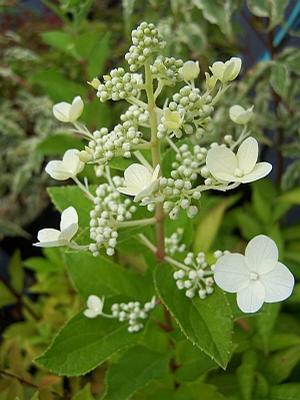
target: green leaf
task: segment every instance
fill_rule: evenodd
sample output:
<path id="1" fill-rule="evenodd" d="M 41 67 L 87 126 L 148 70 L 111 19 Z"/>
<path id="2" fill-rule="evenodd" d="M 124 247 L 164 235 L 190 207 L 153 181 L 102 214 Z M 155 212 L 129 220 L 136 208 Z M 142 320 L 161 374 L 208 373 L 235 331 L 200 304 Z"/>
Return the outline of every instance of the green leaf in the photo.
<path id="1" fill-rule="evenodd" d="M 75 287 L 85 300 L 89 295 L 94 294 L 100 296 L 107 296 L 124 295 L 142 301 L 148 301 L 153 295 L 153 291 L 146 277 L 130 271 L 114 263 L 107 258 L 101 256 L 95 257 L 87 252 L 70 252 L 65 254 L 68 270 Z"/>
<path id="2" fill-rule="evenodd" d="M 195 230 L 195 239 L 193 248 L 195 252 L 203 251 L 207 251 L 211 248 L 220 228 L 224 214 L 227 208 L 231 206 L 238 198 L 237 196 L 232 196 L 224 200 L 209 210 L 200 220 Z"/>
<path id="3" fill-rule="evenodd" d="M 231 16 L 234 10 L 233 5 L 235 4 L 231 1 L 227 0 L 223 1 L 217 0 L 213 1 L 209 0 L 192 0 L 195 6 L 202 10 L 204 18 L 212 24 L 216 24 L 224 34 L 231 38 L 232 34 Z"/>
<path id="4" fill-rule="evenodd" d="M 273 29 L 276 25 L 282 24 L 284 21 L 285 11 L 289 3 L 289 0 L 274 0 L 272 1 L 271 2 L 271 15 L 269 29 Z"/>
<path id="5" fill-rule="evenodd" d="M 247 4 L 251 12 L 255 15 L 259 17 L 268 17 L 270 13 L 270 5 L 273 0 L 269 1 L 265 0 L 247 0 Z"/>
<path id="6" fill-rule="evenodd" d="M 257 360 L 256 354 L 254 350 L 249 350 L 244 353 L 242 359 L 242 364 L 238 367 L 237 371 L 237 375 L 241 393 L 243 400 L 251 400 L 255 382 L 255 375 Z"/>
<path id="7" fill-rule="evenodd" d="M 287 95 L 287 91 L 289 82 L 289 75 L 287 67 L 284 64 L 276 63 L 272 65 L 271 70 L 270 83 L 272 87 L 277 94 L 282 97 L 284 97 Z"/>
<path id="8" fill-rule="evenodd" d="M 90 211 L 93 205 L 92 203 L 77 186 L 70 186 L 52 187 L 47 189 L 52 201 L 57 209 L 61 212 L 69 206 L 73 206 L 76 210 L 78 214 L 79 221 L 79 225 L 83 227 L 89 226 L 90 216 Z"/>
<path id="9" fill-rule="evenodd" d="M 88 67 L 87 69 L 90 79 L 92 79 L 102 73 L 103 71 L 104 66 L 109 54 L 109 44 L 110 34 L 107 33 L 102 39 L 97 42 L 90 54 L 88 60 Z"/>
<path id="10" fill-rule="evenodd" d="M 230 357 L 232 348 L 231 336 L 233 323 L 231 317 L 231 311 L 224 293 L 217 288 L 214 293 L 203 300 L 199 298 L 188 299 L 183 293 L 177 289 L 173 276 L 173 271 L 172 267 L 166 264 L 156 266 L 155 275 L 155 285 L 159 296 L 172 315 L 186 337 L 195 345 L 204 352 L 223 368 L 225 369 Z"/>
<path id="11" fill-rule="evenodd" d="M 81 149 L 83 148 L 83 144 L 81 140 L 69 134 L 55 134 L 47 137 L 40 142 L 37 147 L 37 151 L 38 151 L 44 155 L 61 155 L 67 150 L 71 148 Z"/>
<path id="12" fill-rule="evenodd" d="M 0 294 L 1 292 L 0 301 L 0 308 L 4 307 L 5 306 L 16 303 L 17 301 L 16 297 L 15 297 L 2 281 L 0 281 Z"/>
<path id="13" fill-rule="evenodd" d="M 282 195 L 278 197 L 277 201 L 281 203 L 285 203 L 293 205 L 300 205 L 300 188 L 297 188 L 287 192 Z"/>
<path id="14" fill-rule="evenodd" d="M 88 383 L 84 386 L 85 387 L 78 392 L 72 397 L 72 400 L 94 400 L 94 398 L 91 393 L 91 385 L 92 384 Z"/>
<path id="15" fill-rule="evenodd" d="M 263 309 L 264 311 L 263 313 L 259 314 L 255 317 L 256 328 L 262 342 L 265 353 L 269 351 L 269 340 L 274 326 L 280 310 L 280 304 L 265 304 Z"/>
<path id="16" fill-rule="evenodd" d="M 86 318 L 81 311 L 67 323 L 57 335 L 51 345 L 44 354 L 37 358 L 37 362 L 55 374 L 67 376 L 76 376 L 85 374 L 92 370 L 105 361 L 115 353 L 129 346 L 135 345 L 141 337 L 141 333 L 134 334 L 128 333 L 126 325 L 122 324 L 118 321 L 114 319 L 108 319 L 99 317 L 94 319 Z"/>
<path id="17" fill-rule="evenodd" d="M 300 398 L 300 383 L 288 383 L 280 385 L 279 385 L 272 387 L 269 396 L 269 400 L 299 400 Z"/>
<path id="18" fill-rule="evenodd" d="M 296 346 L 276 353 L 274 354 L 268 359 L 266 367 L 267 368 L 269 380 L 273 383 L 279 383 L 283 381 L 288 378 L 293 369 L 298 363 L 300 360 L 300 346 Z"/>
<path id="19" fill-rule="evenodd" d="M 52 69 L 48 68 L 48 69 L 41 70 L 33 74 L 30 78 L 30 83 L 38 86 L 42 88 L 45 93 L 50 97 L 52 101 L 56 102 L 63 101 L 67 101 L 71 102 L 75 96 L 81 95 L 84 99 L 87 89 L 83 86 L 73 81 L 69 80 L 69 78 L 60 73 L 57 69 Z"/>
<path id="20" fill-rule="evenodd" d="M 272 215 L 272 202 L 270 201 L 270 197 L 273 198 L 276 196 L 276 191 L 275 193 L 274 187 L 271 182 L 267 180 L 263 180 L 252 185 L 252 201 L 255 212 L 258 217 L 262 223 L 266 223 L 270 222 Z"/>
<path id="21" fill-rule="evenodd" d="M 144 347 L 140 346 L 129 350 L 118 359 L 116 363 L 112 364 L 108 370 L 106 378 L 106 391 L 102 399 L 105 400 L 125 400 L 130 399 L 133 394 L 154 380 L 160 379 L 161 378 L 168 373 L 168 356 L 154 352 Z"/>
<path id="22" fill-rule="evenodd" d="M 74 39 L 72 35 L 68 33 L 60 31 L 47 31 L 49 32 L 44 32 L 41 34 L 43 42 L 54 48 L 63 52 L 69 54 L 77 59 L 79 58 L 75 48 L 74 41 Z"/>
<path id="23" fill-rule="evenodd" d="M 194 381 L 200 376 L 208 372 L 209 371 L 218 367 L 216 363 L 208 356 L 202 351 L 198 349 L 194 346 L 187 340 L 177 342 L 176 347 L 176 360 L 179 367 L 176 369 L 175 374 L 176 379 L 183 381 Z"/>

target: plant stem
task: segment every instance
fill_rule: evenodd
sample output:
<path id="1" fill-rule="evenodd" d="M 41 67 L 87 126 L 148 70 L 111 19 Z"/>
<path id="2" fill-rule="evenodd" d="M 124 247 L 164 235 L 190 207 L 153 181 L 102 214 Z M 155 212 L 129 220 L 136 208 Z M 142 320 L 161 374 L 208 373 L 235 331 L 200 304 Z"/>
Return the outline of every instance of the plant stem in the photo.
<path id="1" fill-rule="evenodd" d="M 148 102 L 148 109 L 150 117 L 151 143 L 152 160 L 153 170 L 160 162 L 160 154 L 159 141 L 157 137 L 157 113 L 155 99 L 153 91 L 153 79 L 150 67 L 150 63 L 148 60 L 145 65 L 145 88 L 147 96 Z M 155 228 L 156 230 L 156 242 L 157 246 L 156 257 L 158 261 L 164 261 L 165 252 L 164 223 L 164 219 L 163 204 L 160 202 L 156 204 L 155 216 L 156 220 Z"/>
<path id="2" fill-rule="evenodd" d="M 120 228 L 132 227 L 139 226 L 143 226 L 152 225 L 156 223 L 156 221 L 155 217 L 151 218 L 148 218 L 136 220 L 120 222 L 117 223 L 117 227 Z"/>

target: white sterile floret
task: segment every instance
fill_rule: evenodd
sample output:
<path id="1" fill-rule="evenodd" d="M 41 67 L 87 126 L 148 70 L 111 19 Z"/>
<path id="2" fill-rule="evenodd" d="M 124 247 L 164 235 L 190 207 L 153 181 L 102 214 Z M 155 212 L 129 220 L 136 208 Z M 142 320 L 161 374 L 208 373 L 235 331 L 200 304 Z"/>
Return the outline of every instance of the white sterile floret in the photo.
<path id="1" fill-rule="evenodd" d="M 160 168 L 159 163 L 154 170 L 152 170 L 140 164 L 134 163 L 127 168 L 124 172 L 124 187 L 119 187 L 118 191 L 124 194 L 135 196 L 134 201 L 138 201 L 145 197 L 149 196 L 157 189 L 159 182 L 158 178 Z"/>
<path id="2" fill-rule="evenodd" d="M 180 69 L 179 71 L 185 81 L 189 81 L 193 80 L 197 78 L 200 72 L 199 62 L 189 61 L 188 61 L 184 63 L 184 64 Z"/>
<path id="3" fill-rule="evenodd" d="M 242 106 L 238 105 L 232 105 L 234 106 L 230 107 L 229 114 L 231 120 L 237 124 L 241 124 L 243 125 L 248 123 L 252 117 L 253 115 L 253 110 L 254 106 L 251 107 L 247 109 L 244 109 Z"/>
<path id="4" fill-rule="evenodd" d="M 252 136 L 242 142 L 236 154 L 231 150 L 224 146 L 215 146 L 208 151 L 206 159 L 206 164 L 213 177 L 221 182 L 233 182 L 248 183 L 262 178 L 269 174 L 272 168 L 271 164 L 267 162 L 261 162 L 257 163 L 258 155 L 258 142 Z"/>
<path id="5" fill-rule="evenodd" d="M 76 96 L 73 100 L 71 104 L 66 102 L 62 102 L 54 105 L 53 108 L 53 113 L 55 118 L 62 122 L 70 122 L 72 123 L 76 121 L 81 115 L 83 111 L 84 105 L 84 104 L 80 96 Z"/>
<path id="6" fill-rule="evenodd" d="M 33 244 L 34 246 L 41 247 L 56 247 L 68 245 L 73 237 L 78 231 L 78 216 L 76 211 L 74 207 L 69 207 L 63 211 L 61 215 L 60 230 L 50 228 L 46 228 L 39 231 L 37 237 L 39 242 Z"/>
<path id="7" fill-rule="evenodd" d="M 87 309 L 83 312 L 86 317 L 90 318 L 94 318 L 102 314 L 104 303 L 104 298 L 99 298 L 98 296 L 94 295 L 90 295 L 87 300 Z"/>
<path id="8" fill-rule="evenodd" d="M 73 178 L 84 169 L 84 164 L 79 157 L 80 153 L 78 149 L 70 149 L 65 152 L 62 160 L 55 160 L 51 161 L 46 165 L 45 170 L 53 179 L 60 180 L 66 180 L 70 178 Z"/>
<path id="9" fill-rule="evenodd" d="M 214 271 L 214 279 L 218 286 L 224 290 L 231 293 L 237 293 L 237 303 L 239 308 L 246 313 L 253 313 L 259 310 L 262 306 L 264 302 L 271 303 L 282 301 L 289 297 L 292 292 L 294 284 L 294 277 L 285 265 L 278 261 L 278 250 L 275 242 L 265 235 L 258 235 L 249 242 L 245 251 L 245 256 L 235 253 L 227 254 L 222 256 L 217 260 Z"/>
<path id="10" fill-rule="evenodd" d="M 232 57 L 232 58 L 224 63 L 219 61 L 214 63 L 213 64 L 210 68 L 210 69 L 214 76 L 218 79 L 223 83 L 234 80 L 238 75 L 241 69 L 241 59 L 237 57 Z"/>

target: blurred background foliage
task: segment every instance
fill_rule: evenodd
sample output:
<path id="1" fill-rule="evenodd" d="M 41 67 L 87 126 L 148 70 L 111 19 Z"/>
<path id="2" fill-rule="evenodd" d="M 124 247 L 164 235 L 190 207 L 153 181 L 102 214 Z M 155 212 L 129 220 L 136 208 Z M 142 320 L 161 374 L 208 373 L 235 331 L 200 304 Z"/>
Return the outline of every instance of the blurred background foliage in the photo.
<path id="1" fill-rule="evenodd" d="M 282 261 L 290 267 L 296 278 L 300 279 L 300 187 L 300 147 L 299 134 L 300 64 L 299 35 L 300 1 L 276 0 L 122 0 L 52 0 L 32 1 L 0 0 L 0 197 L 0 234 L 1 238 L 0 281 L 1 332 L 0 365 L 0 399 L 99 399 L 104 391 L 106 364 L 84 377 L 70 379 L 53 375 L 39 367 L 32 360 L 46 348 L 60 326 L 82 306 L 66 273 L 65 262 L 60 250 L 43 250 L 31 249 L 32 238 L 45 222 L 56 221 L 56 215 L 50 206 L 46 187 L 53 184 L 42 171 L 47 159 L 61 155 L 69 147 L 81 147 L 80 139 L 67 133 L 52 117 L 52 104 L 61 101 L 68 101 L 80 94 L 86 103 L 83 119 L 91 129 L 115 124 L 123 106 L 115 103 L 101 104 L 95 96 L 94 91 L 86 82 L 118 65 L 124 64 L 122 56 L 128 45 L 131 29 L 144 19 L 158 25 L 168 44 L 165 53 L 172 56 L 198 60 L 203 72 L 213 61 L 239 55 L 243 60 L 243 73 L 241 79 L 231 87 L 211 125 L 211 141 L 226 134 L 236 134 L 228 116 L 229 105 L 240 104 L 245 107 L 254 104 L 255 116 L 252 122 L 252 132 L 262 143 L 263 158 L 272 162 L 274 167 L 271 178 L 240 189 L 231 196 L 216 195 L 201 199 L 201 211 L 194 225 L 193 249 L 210 252 L 217 248 L 243 250 L 246 241 L 260 233 L 265 233 L 274 239 L 279 247 Z M 196 352 L 176 331 L 173 338 L 178 344 L 176 352 L 176 382 L 181 384 L 175 395 L 166 384 L 156 383 L 134 395 L 133 399 L 196 399 L 269 400 L 300 399 L 300 320 L 299 315 L 300 287 L 297 283 L 293 295 L 279 313 L 279 307 L 271 307 L 268 312 L 253 318 L 238 320 L 234 339 L 236 350 L 227 372 L 211 366 L 201 352 Z M 128 247 L 118 255 L 135 268 L 142 259 L 127 255 Z"/>

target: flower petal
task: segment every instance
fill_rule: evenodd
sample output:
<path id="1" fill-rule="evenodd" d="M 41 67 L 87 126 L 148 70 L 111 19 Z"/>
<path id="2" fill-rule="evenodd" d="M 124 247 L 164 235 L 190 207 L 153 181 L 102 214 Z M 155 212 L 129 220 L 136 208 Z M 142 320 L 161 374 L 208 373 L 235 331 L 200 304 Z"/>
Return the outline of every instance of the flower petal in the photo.
<path id="1" fill-rule="evenodd" d="M 63 242 L 59 240 L 60 232 L 61 231 L 54 229 L 50 228 L 46 228 L 41 230 L 38 232 L 37 238 L 39 242 L 33 244 L 34 246 L 39 247 L 57 247 L 63 245 Z"/>
<path id="2" fill-rule="evenodd" d="M 239 308 L 245 313 L 253 313 L 259 310 L 262 306 L 264 302 L 265 296 L 265 290 L 263 284 L 258 280 L 254 281 L 249 281 L 249 285 L 238 291 L 237 296 L 237 303 Z"/>
<path id="3" fill-rule="evenodd" d="M 59 239 L 64 241 L 66 242 L 70 242 L 73 237 L 77 232 L 79 227 L 78 224 L 79 223 L 73 223 L 61 231 L 61 233 Z"/>
<path id="4" fill-rule="evenodd" d="M 153 182 L 158 179 L 158 178 L 160 171 L 160 166 L 161 165 L 157 164 L 154 170 L 152 176 L 152 180 L 151 178 L 152 182 Z"/>
<path id="5" fill-rule="evenodd" d="M 287 298 L 290 296 L 293 290 L 295 279 L 294 281 L 294 277 L 287 267 L 283 263 L 278 262 L 275 267 L 271 271 L 260 276 L 260 280 L 265 288 L 265 302 L 271 303 L 285 300 Z"/>
<path id="6" fill-rule="evenodd" d="M 251 240 L 248 244 L 245 251 L 245 260 L 248 267 L 250 271 L 256 272 L 259 274 L 263 274 L 268 272 L 272 270 L 275 266 L 278 260 L 278 250 L 276 244 L 273 240 L 268 237 L 264 235 L 258 235 Z"/>
<path id="7" fill-rule="evenodd" d="M 254 168 L 249 174 L 245 175 L 241 178 L 240 177 L 240 182 L 245 183 L 253 182 L 262 178 L 269 174 L 272 169 L 272 165 L 270 163 L 266 162 L 259 162 L 261 163 L 257 163 Z"/>
<path id="8" fill-rule="evenodd" d="M 217 146 L 210 149 L 207 154 L 206 160 L 206 164 L 211 174 L 217 179 L 228 181 L 233 181 L 229 178 L 234 178 L 234 172 L 237 167 L 237 159 L 235 155 L 231 150 L 226 147 L 221 146 Z"/>
<path id="9" fill-rule="evenodd" d="M 88 318 L 94 318 L 98 316 L 99 314 L 94 311 L 95 310 L 89 309 L 85 309 L 87 310 L 84 310 L 83 314 Z"/>
<path id="10" fill-rule="evenodd" d="M 231 59 L 225 62 L 225 65 L 224 78 L 231 81 L 235 79 L 238 75 L 241 69 L 242 61 L 240 58 L 236 57 L 232 57 Z"/>
<path id="11" fill-rule="evenodd" d="M 81 172 L 84 167 L 84 163 L 81 162 L 79 158 L 79 151 L 76 149 L 68 149 L 64 154 L 62 162 L 63 164 L 64 169 L 70 173 L 70 176 L 75 176 L 80 172 Z"/>
<path id="12" fill-rule="evenodd" d="M 149 185 L 151 184 L 153 172 L 149 171 L 149 169 L 144 166 L 140 164 L 134 163 L 127 168 L 124 173 L 125 183 L 127 190 L 127 194 L 136 195 Z"/>
<path id="13" fill-rule="evenodd" d="M 72 104 L 70 110 L 69 118 L 70 122 L 75 122 L 81 115 L 83 111 L 84 105 L 84 104 L 80 96 L 78 96 L 73 99 Z"/>
<path id="14" fill-rule="evenodd" d="M 71 225 L 74 224 L 78 224 L 78 215 L 76 210 L 74 207 L 70 206 L 63 211 L 61 215 L 60 230 L 62 231 L 66 229 Z"/>
<path id="15" fill-rule="evenodd" d="M 46 164 L 45 170 L 53 179 L 60 180 L 66 180 L 70 178 L 70 172 L 65 170 L 63 164 L 63 162 L 59 160 L 55 160 L 48 162 L 47 166 Z"/>
<path id="16" fill-rule="evenodd" d="M 54 105 L 53 108 L 53 114 L 55 118 L 62 122 L 68 122 L 70 121 L 69 116 L 71 108 L 71 106 L 69 103 L 65 102 L 61 102 L 59 103 Z"/>
<path id="17" fill-rule="evenodd" d="M 236 292 L 249 283 L 250 275 L 245 262 L 245 257 L 240 254 L 233 253 L 222 256 L 217 260 L 214 271 L 214 278 L 217 285 L 224 290 L 231 293 L 235 293 Z"/>
<path id="18" fill-rule="evenodd" d="M 98 297 L 99 296 L 94 295 L 90 295 L 87 300 L 87 304 L 88 308 L 98 313 L 100 312 L 101 314 L 103 305 L 103 300 Z"/>
<path id="19" fill-rule="evenodd" d="M 221 82 L 222 80 L 225 68 L 225 64 L 223 62 L 217 61 L 218 62 L 214 62 L 210 69 L 214 76 L 217 77 Z"/>
<path id="20" fill-rule="evenodd" d="M 247 139 L 243 141 L 239 148 L 237 152 L 238 166 L 243 172 L 243 174 L 249 174 L 254 168 L 256 164 L 258 156 L 258 144 L 257 140 L 252 137 L 248 137 Z"/>

